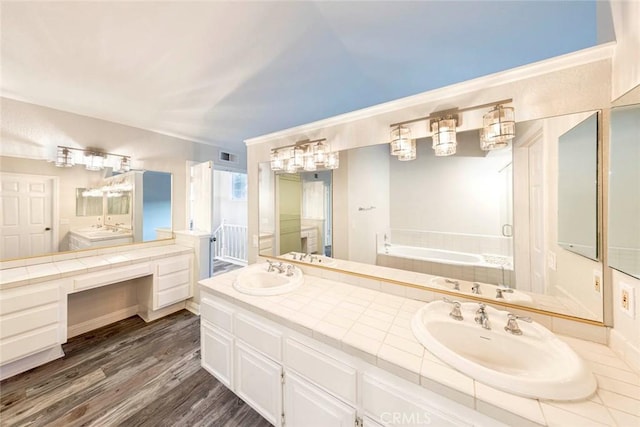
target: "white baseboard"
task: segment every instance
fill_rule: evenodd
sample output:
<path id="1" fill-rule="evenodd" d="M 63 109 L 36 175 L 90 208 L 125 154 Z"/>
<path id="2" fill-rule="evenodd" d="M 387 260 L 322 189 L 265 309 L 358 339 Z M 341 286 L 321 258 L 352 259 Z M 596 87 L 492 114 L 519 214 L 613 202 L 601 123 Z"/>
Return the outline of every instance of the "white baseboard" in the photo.
<path id="1" fill-rule="evenodd" d="M 0 367 L 0 380 L 3 380 L 54 360 L 64 356 L 64 352 L 59 344 L 53 347 L 14 361 L 1 366 Z"/>
<path id="2" fill-rule="evenodd" d="M 185 301 L 182 301 L 157 310 L 151 310 L 147 309 L 138 311 L 137 313 L 146 323 L 151 322 L 161 318 L 178 311 L 186 308 L 186 304 Z"/>
<path id="3" fill-rule="evenodd" d="M 67 339 L 84 333 L 110 324 L 127 318 L 132 316 L 138 314 L 138 305 L 128 307 L 81 323 L 74 325 L 68 326 L 67 333 Z"/>
<path id="4" fill-rule="evenodd" d="M 610 343 L 609 345 L 612 350 L 621 356 L 624 361 L 637 371 L 640 372 L 640 350 L 630 342 L 614 328 L 610 333 Z"/>
<path id="5" fill-rule="evenodd" d="M 186 303 L 186 309 L 194 314 L 199 316 L 200 314 L 200 308 L 199 304 L 191 300 L 188 300 Z"/>

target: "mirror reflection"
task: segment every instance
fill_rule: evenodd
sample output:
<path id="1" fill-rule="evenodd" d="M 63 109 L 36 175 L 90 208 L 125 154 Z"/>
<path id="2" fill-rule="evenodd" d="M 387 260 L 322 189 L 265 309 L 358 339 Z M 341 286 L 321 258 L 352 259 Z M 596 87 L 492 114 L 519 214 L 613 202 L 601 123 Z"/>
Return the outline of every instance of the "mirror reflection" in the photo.
<path id="1" fill-rule="evenodd" d="M 573 127 L 559 137 L 558 158 L 558 244 L 565 249 L 592 259 L 597 259 L 597 154 L 598 115 L 594 114 Z"/>
<path id="2" fill-rule="evenodd" d="M 123 174 L 105 177 L 103 172 L 88 171 L 82 167 L 58 168 L 43 160 L 15 158 L 3 158 L 0 176 L 2 181 L 1 194 L 3 207 L 2 226 L 2 241 L 0 245 L 0 259 L 5 260 L 94 247 L 120 245 L 171 237 L 172 217 L 172 177 L 170 173 L 149 171 L 134 171 Z M 41 171 L 42 175 L 31 174 L 34 170 Z"/>
<path id="3" fill-rule="evenodd" d="M 504 294 L 504 301 L 595 320 L 602 320 L 602 294 L 593 287 L 593 273 L 603 274 L 601 263 L 566 251 L 558 234 L 558 188 L 571 188 L 558 168 L 560 138 L 584 121 L 597 120 L 593 112 L 516 123 L 516 139 L 509 147 L 487 152 L 480 149 L 478 130 L 458 132 L 458 151 L 454 156 L 434 157 L 429 137 L 417 140 L 417 160 L 403 162 L 390 155 L 389 146 L 385 144 L 341 151 L 341 167 L 333 173 L 334 202 L 333 215 L 335 233 L 332 252 L 336 258 L 460 280 L 461 292 L 474 293 L 474 283 L 480 283 L 482 297 L 495 298 L 497 288 L 509 288 Z M 280 207 L 275 201 L 283 197 L 278 180 L 266 163 L 260 166 L 260 226 L 262 255 L 285 255 L 290 247 L 263 244 L 263 235 L 277 236 L 275 223 Z M 591 126 L 590 144 L 580 145 L 592 155 L 597 138 L 597 127 Z M 593 235 L 597 230 L 597 201 L 594 196 L 588 210 L 592 213 Z M 433 287 L 455 290 L 454 285 L 434 278 Z M 263 198 L 263 192 L 276 191 L 272 198 Z M 591 173 L 597 173 L 593 163 Z"/>
<path id="4" fill-rule="evenodd" d="M 625 273 L 640 279 L 640 126 L 640 104 L 612 108 L 611 120 L 609 195 L 608 257 L 610 266 Z"/>

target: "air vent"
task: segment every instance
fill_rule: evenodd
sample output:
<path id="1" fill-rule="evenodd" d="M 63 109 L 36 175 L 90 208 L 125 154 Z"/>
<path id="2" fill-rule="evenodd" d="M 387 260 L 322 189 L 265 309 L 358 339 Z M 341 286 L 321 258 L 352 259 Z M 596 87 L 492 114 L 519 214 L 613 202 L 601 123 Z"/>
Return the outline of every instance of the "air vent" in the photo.
<path id="1" fill-rule="evenodd" d="M 219 153 L 219 159 L 221 162 L 232 163 L 238 163 L 238 156 L 235 154 L 227 152 L 221 151 Z"/>

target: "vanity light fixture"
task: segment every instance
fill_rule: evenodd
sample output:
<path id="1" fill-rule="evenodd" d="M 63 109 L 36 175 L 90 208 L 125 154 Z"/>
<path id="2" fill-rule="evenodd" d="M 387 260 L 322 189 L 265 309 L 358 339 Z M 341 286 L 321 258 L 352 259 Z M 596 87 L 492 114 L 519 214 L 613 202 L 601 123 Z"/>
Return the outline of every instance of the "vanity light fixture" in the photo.
<path id="1" fill-rule="evenodd" d="M 270 158 L 271 170 L 276 171 L 283 171 L 287 173 L 295 173 L 301 169 L 308 171 L 314 171 L 319 168 L 332 169 L 336 169 L 339 164 L 339 157 L 338 152 L 332 152 L 325 139 L 320 139 L 309 141 L 301 141 L 293 145 L 272 149 L 270 153 Z"/>
<path id="2" fill-rule="evenodd" d="M 430 127 L 432 134 L 432 147 L 434 150 L 436 156 L 448 156 L 456 153 L 457 143 L 457 136 L 456 129 L 458 122 L 457 116 L 449 114 L 441 118 L 439 117 L 430 121 Z"/>
<path id="3" fill-rule="evenodd" d="M 480 131 L 480 145 L 482 150 L 489 150 L 506 147 L 511 139 L 515 137 L 515 129 L 514 108 L 503 106 L 512 102 L 512 98 L 470 107 L 452 109 L 434 112 L 427 116 L 391 124 L 391 154 L 404 161 L 416 159 L 415 140 L 410 139 L 410 129 L 404 125 L 426 120 L 428 124 L 428 130 L 431 134 L 433 148 L 436 156 L 447 156 L 455 154 L 457 149 L 457 133 L 456 128 L 461 126 L 463 112 L 490 107 L 494 108 L 483 116 L 483 125 Z"/>
<path id="4" fill-rule="evenodd" d="M 94 171 L 98 171 L 108 167 L 112 167 L 114 171 L 123 173 L 131 170 L 131 157 L 123 155 L 104 152 L 98 149 L 90 148 L 84 149 L 61 146 L 57 146 L 56 158 L 54 162 L 57 167 L 72 167 L 75 163 L 84 164 L 87 170 Z"/>
<path id="5" fill-rule="evenodd" d="M 73 154 L 69 148 L 67 147 L 58 146 L 56 155 L 55 166 L 60 167 L 70 167 L 74 166 Z"/>
<path id="6" fill-rule="evenodd" d="M 482 150 L 492 150 L 507 147 L 509 143 L 515 136 L 515 116 L 513 107 L 505 107 L 498 103 L 494 108 L 483 116 L 483 126 L 480 131 L 480 142 Z"/>

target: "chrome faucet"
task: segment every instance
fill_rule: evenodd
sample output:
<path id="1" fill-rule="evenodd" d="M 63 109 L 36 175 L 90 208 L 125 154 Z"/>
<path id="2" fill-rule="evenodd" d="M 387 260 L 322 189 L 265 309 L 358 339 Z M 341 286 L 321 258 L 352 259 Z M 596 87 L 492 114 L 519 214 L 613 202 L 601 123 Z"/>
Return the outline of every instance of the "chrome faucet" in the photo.
<path id="1" fill-rule="evenodd" d="M 267 260 L 268 266 L 267 272 L 273 272 L 275 268 L 275 263 L 270 260 Z"/>
<path id="2" fill-rule="evenodd" d="M 471 289 L 471 290 L 473 294 L 481 294 L 480 283 L 476 282 L 475 281 Z"/>
<path id="3" fill-rule="evenodd" d="M 486 312 L 486 306 L 484 303 L 480 303 L 478 309 L 475 314 L 475 319 L 474 317 L 475 322 L 479 324 L 485 329 L 490 330 L 491 328 L 490 322 L 488 318 L 488 316 Z"/>
<path id="4" fill-rule="evenodd" d="M 508 312 L 507 318 L 508 317 L 507 325 L 503 328 L 507 332 L 516 335 L 521 335 L 523 334 L 516 320 L 521 320 L 530 323 L 533 321 L 530 317 L 522 317 Z"/>
<path id="5" fill-rule="evenodd" d="M 313 255 L 309 255 L 309 262 L 312 263 L 317 259 L 317 257 Z"/>
<path id="6" fill-rule="evenodd" d="M 503 293 L 512 293 L 514 292 L 513 289 L 506 287 L 499 287 L 497 288 L 496 289 L 496 294 L 495 298 L 500 299 L 500 298 L 504 299 L 504 297 Z"/>
<path id="7" fill-rule="evenodd" d="M 459 281 L 450 279 L 445 279 L 445 282 L 451 284 L 453 284 L 453 290 L 455 290 L 459 291 L 460 289 Z"/>
<path id="8" fill-rule="evenodd" d="M 448 298 L 444 297 L 443 296 L 443 301 L 453 305 L 452 311 L 449 314 L 449 316 L 456 320 L 460 321 L 464 319 L 463 318 L 461 311 L 461 304 L 459 301 L 449 300 Z"/>

